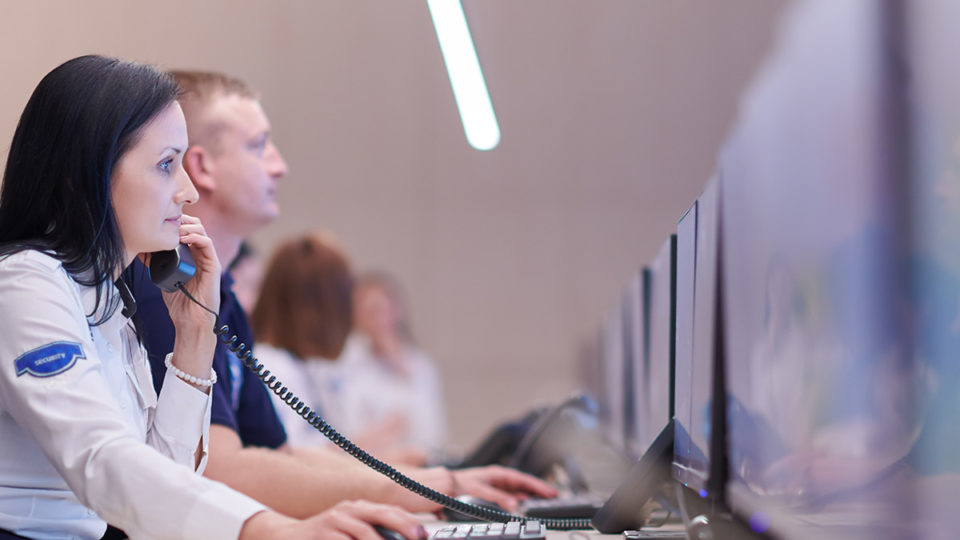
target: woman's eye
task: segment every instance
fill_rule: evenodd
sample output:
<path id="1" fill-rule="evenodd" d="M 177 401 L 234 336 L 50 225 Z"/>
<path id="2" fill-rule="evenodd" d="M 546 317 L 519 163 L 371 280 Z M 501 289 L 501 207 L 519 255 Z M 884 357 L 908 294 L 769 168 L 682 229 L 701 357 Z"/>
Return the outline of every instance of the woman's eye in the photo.
<path id="1" fill-rule="evenodd" d="M 166 173 L 170 171 L 172 167 L 173 160 L 172 159 L 168 159 L 168 160 L 163 161 L 157 166 L 161 169 L 160 170 Z"/>

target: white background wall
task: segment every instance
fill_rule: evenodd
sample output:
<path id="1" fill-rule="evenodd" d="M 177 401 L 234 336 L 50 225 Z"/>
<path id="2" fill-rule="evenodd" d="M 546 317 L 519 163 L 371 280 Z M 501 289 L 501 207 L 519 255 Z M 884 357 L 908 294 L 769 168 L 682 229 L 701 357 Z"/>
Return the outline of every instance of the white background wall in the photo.
<path id="1" fill-rule="evenodd" d="M 631 274 L 653 255 L 701 189 L 736 110 L 737 98 L 768 48 L 782 0 L 596 0 L 463 1 L 502 131 L 500 147 L 484 154 L 466 144 L 425 0 L 322 2 L 280 1 L 256 2 L 171 0 L 146 4 L 105 0 L 29 2 L 3 0 L 0 27 L 0 137 L 4 154 L 27 96 L 45 73 L 70 57 L 95 52 L 172 67 L 222 70 L 245 79 L 261 91 L 277 142 L 292 168 L 281 189 L 282 217 L 252 240 L 266 254 L 274 241 L 310 228 L 329 228 L 344 241 L 358 269 L 386 268 L 408 288 L 417 337 L 439 364 L 446 379 L 451 448 L 466 449 L 498 420 L 567 396 L 576 388 L 576 357 Z"/>

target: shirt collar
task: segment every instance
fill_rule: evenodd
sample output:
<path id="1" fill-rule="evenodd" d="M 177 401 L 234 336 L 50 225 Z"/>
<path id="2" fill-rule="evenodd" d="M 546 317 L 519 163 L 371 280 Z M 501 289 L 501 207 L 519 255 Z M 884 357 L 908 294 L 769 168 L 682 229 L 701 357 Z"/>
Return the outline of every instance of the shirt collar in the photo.
<path id="1" fill-rule="evenodd" d="M 116 284 L 107 281 L 103 285 L 100 307 L 94 312 L 97 297 L 96 292 L 96 286 L 88 286 L 77 283 L 79 290 L 82 304 L 87 321 L 92 324 L 101 320 L 108 311 L 112 303 L 107 299 L 114 298 L 118 300 L 122 298 Z M 104 330 L 115 330 L 127 324 L 129 317 L 123 315 L 123 303 L 121 299 L 114 312 L 101 325 Z"/>

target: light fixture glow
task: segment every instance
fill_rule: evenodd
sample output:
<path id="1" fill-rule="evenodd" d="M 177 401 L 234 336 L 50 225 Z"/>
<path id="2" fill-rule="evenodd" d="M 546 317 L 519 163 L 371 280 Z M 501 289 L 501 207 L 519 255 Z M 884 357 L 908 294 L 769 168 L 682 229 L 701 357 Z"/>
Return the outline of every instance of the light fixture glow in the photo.
<path id="1" fill-rule="evenodd" d="M 468 143 L 476 149 L 484 151 L 494 149 L 500 141 L 500 131 L 476 53 L 460 0 L 426 0 L 432 17 L 440 46 Z"/>

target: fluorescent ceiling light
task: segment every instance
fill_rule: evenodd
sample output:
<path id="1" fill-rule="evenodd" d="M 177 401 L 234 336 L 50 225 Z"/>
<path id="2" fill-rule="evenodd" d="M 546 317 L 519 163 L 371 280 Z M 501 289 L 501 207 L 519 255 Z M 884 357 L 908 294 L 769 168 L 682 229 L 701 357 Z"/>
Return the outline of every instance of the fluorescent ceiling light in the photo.
<path id="1" fill-rule="evenodd" d="M 500 131 L 475 50 L 460 0 L 426 0 L 432 17 L 447 70 L 468 143 L 478 150 L 490 150 L 496 147 L 500 140 Z"/>

